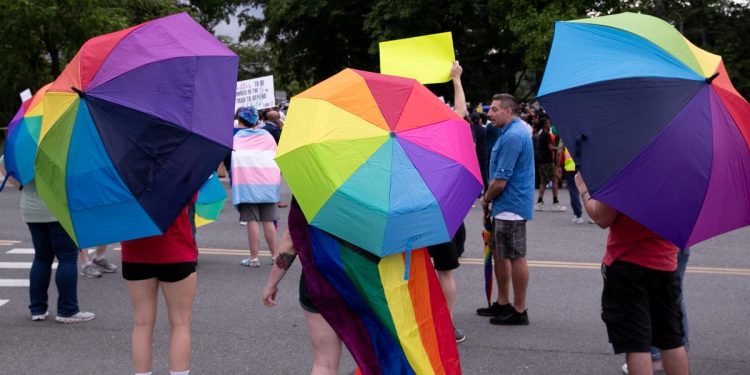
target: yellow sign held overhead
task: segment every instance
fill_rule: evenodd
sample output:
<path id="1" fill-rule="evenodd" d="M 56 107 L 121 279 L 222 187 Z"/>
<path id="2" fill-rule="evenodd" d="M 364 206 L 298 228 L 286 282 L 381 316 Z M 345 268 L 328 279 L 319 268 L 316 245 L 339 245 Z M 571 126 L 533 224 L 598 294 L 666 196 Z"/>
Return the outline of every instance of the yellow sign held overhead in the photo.
<path id="1" fill-rule="evenodd" d="M 441 33 L 383 42 L 379 42 L 380 65 L 381 73 L 391 75 L 413 78 L 424 84 L 450 82 L 450 73 L 452 64 L 455 59 L 451 32 Z"/>

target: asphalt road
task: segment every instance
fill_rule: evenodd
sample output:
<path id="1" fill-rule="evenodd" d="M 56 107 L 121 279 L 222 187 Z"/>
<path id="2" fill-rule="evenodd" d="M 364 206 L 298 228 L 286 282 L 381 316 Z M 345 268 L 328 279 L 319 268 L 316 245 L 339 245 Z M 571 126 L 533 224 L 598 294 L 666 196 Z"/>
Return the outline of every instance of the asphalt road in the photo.
<path id="1" fill-rule="evenodd" d="M 497 327 L 475 314 L 475 308 L 485 305 L 481 262 L 480 207 L 475 207 L 466 219 L 468 238 L 462 266 L 457 270 L 458 294 L 454 323 L 466 333 L 467 341 L 459 345 L 462 367 L 465 374 L 617 374 L 625 357 L 612 354 L 599 313 L 601 278 L 598 264 L 603 253 L 606 232 L 593 225 L 571 223 L 571 213 L 540 212 L 528 226 L 530 272 L 529 301 L 529 327 Z M 270 268 L 267 256 L 261 269 L 249 269 L 238 265 L 246 252 L 245 227 L 238 225 L 238 213 L 228 203 L 218 221 L 198 230 L 198 242 L 201 249 L 198 294 L 194 305 L 192 374 L 309 374 L 312 354 L 301 309 L 296 301 L 300 264 L 295 264 L 280 288 L 279 305 L 271 310 L 260 303 L 260 293 Z M 130 359 L 130 304 L 120 272 L 97 279 L 79 279 L 80 308 L 97 313 L 95 321 L 72 325 L 59 325 L 52 320 L 31 322 L 28 309 L 28 286 L 0 286 L 0 374 L 132 374 Z M 690 366 L 693 374 L 750 374 L 750 229 L 744 228 L 694 246 L 686 278 L 686 294 L 690 331 Z M 20 220 L 18 191 L 8 188 L 0 194 L 0 285 L 21 283 L 29 278 L 27 265 L 34 255 L 16 253 L 11 250 L 32 248 L 29 232 Z M 162 303 L 155 337 L 154 374 L 167 374 L 167 324 Z M 355 366 L 347 352 L 341 364 L 341 373 L 349 373 Z M 51 310 L 54 314 L 55 286 L 50 287 Z M 119 252 L 111 249 L 108 255 L 119 265 Z M 561 191 L 561 202 L 568 204 L 567 192 Z M 287 209 L 281 210 L 283 228 Z"/>

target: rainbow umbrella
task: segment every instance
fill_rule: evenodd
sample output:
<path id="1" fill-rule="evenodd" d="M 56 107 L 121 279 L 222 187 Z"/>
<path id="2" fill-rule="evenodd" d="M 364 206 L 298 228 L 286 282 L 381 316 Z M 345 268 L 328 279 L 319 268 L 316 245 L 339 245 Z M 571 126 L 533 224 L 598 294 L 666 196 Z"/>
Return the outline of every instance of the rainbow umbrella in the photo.
<path id="1" fill-rule="evenodd" d="M 485 218 L 484 223 L 484 227 L 482 232 L 482 236 L 484 244 L 483 252 L 484 286 L 488 306 L 492 306 L 493 284 L 494 278 L 493 257 L 493 253 L 490 247 L 490 241 L 493 230 L 493 222 Z"/>
<path id="2" fill-rule="evenodd" d="M 317 309 L 331 325 L 350 351 L 361 374 L 461 374 L 460 365 L 451 318 L 440 285 L 426 249 L 412 251 L 410 266 L 405 254 L 396 254 L 380 258 L 348 242 L 344 241 L 308 224 L 298 205 L 294 201 L 290 207 L 289 226 L 293 241 L 301 260 L 307 289 Z M 407 281 L 402 277 L 405 272 L 410 273 Z"/>
<path id="3" fill-rule="evenodd" d="M 683 249 L 709 238 L 750 224 L 750 105 L 732 86 L 721 58 L 697 48 L 669 24 L 657 18 L 640 14 L 624 13 L 611 16 L 556 23 L 552 47 L 538 97 L 556 125 L 564 142 L 570 149 L 592 196 L 634 219 Z"/>
<path id="4" fill-rule="evenodd" d="M 196 227 L 200 227 L 216 220 L 220 214 L 226 200 L 227 196 L 226 192 L 223 187 L 216 172 L 214 172 L 203 185 L 198 192 L 195 207 L 195 221 Z"/>
<path id="5" fill-rule="evenodd" d="M 180 13 L 88 40 L 45 94 L 42 132 L 47 134 L 40 144 L 36 161 L 36 177 L 39 194 L 80 248 L 161 234 L 168 228 L 223 158 L 230 152 L 232 143 L 232 119 L 238 57 L 185 13 Z"/>
<path id="6" fill-rule="evenodd" d="M 345 70 L 292 98 L 283 133 L 277 152 L 276 160 L 310 224 L 380 256 L 449 241 L 461 223 L 482 188 L 482 182 L 469 125 L 416 80 L 349 69 Z"/>
<path id="7" fill-rule="evenodd" d="M 51 84 L 47 84 L 37 91 L 33 97 L 23 102 L 21 107 L 10 122 L 8 128 L 8 136 L 4 149 L 5 163 L 7 172 L 6 179 L 11 176 L 24 185 L 33 180 L 34 176 L 34 162 L 39 142 L 43 135 L 41 131 L 42 127 L 43 103 L 44 94 Z"/>

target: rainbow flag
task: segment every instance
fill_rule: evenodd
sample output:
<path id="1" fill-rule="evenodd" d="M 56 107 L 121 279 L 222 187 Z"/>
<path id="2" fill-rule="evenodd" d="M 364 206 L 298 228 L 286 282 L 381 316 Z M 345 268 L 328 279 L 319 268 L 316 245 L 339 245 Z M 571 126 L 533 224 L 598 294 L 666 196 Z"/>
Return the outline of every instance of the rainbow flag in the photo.
<path id="1" fill-rule="evenodd" d="M 334 329 L 350 351 L 361 374 L 461 374 L 460 365 L 452 323 L 440 285 L 426 249 L 412 251 L 410 262 L 403 253 L 381 258 L 308 224 L 298 206 L 293 201 L 289 216 L 289 228 L 301 261 L 308 291 L 318 310 Z M 403 278 L 409 264 L 408 279 Z"/>
<path id="2" fill-rule="evenodd" d="M 485 228 L 482 233 L 482 235 L 484 242 L 483 256 L 484 264 L 484 272 L 485 292 L 487 300 L 488 306 L 492 305 L 493 278 L 493 274 L 494 270 L 493 265 L 492 252 L 489 246 L 489 242 L 491 234 L 491 232 Z"/>

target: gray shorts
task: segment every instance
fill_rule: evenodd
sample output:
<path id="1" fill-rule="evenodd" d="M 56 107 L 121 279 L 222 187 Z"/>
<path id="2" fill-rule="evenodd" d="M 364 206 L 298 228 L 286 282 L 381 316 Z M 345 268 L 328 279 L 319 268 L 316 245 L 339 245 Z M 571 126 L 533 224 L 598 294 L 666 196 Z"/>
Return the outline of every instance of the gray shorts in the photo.
<path id="1" fill-rule="evenodd" d="M 506 220 L 494 219 L 494 232 L 490 239 L 489 245 L 498 257 L 508 259 L 526 258 L 526 220 Z"/>
<path id="2" fill-rule="evenodd" d="M 271 222 L 278 219 L 277 207 L 277 203 L 239 203 L 240 221 L 249 222 L 253 221 L 258 222 Z"/>

